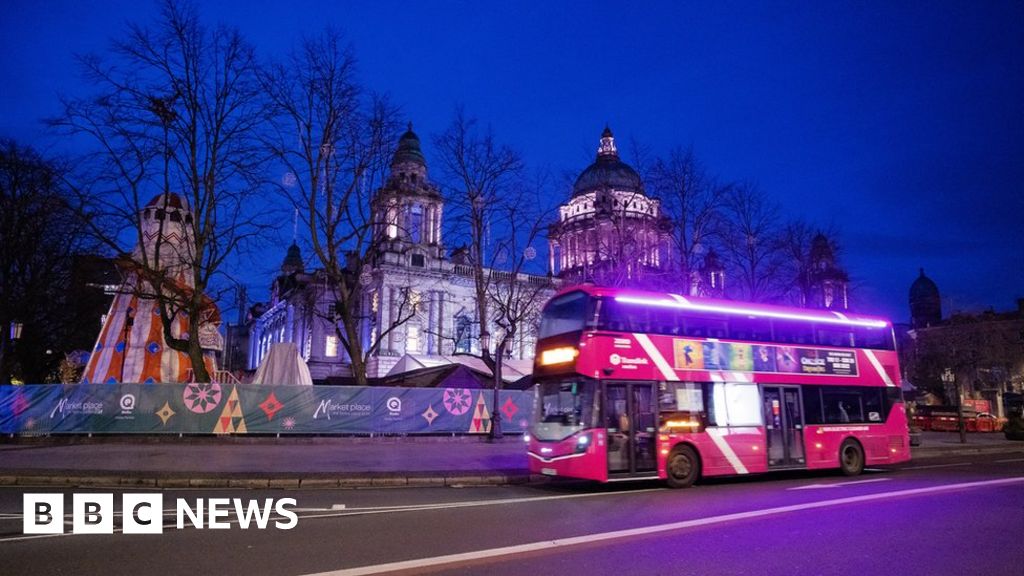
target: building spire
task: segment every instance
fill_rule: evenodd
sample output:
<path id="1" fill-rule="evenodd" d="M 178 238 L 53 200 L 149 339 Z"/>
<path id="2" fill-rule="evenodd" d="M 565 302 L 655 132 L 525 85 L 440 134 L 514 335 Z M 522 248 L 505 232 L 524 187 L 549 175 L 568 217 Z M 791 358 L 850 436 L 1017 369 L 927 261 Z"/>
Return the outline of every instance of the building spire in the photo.
<path id="1" fill-rule="evenodd" d="M 617 150 L 612 132 L 607 123 L 603 131 L 600 141 L 600 145 L 598 151 L 598 157 L 618 157 Z"/>

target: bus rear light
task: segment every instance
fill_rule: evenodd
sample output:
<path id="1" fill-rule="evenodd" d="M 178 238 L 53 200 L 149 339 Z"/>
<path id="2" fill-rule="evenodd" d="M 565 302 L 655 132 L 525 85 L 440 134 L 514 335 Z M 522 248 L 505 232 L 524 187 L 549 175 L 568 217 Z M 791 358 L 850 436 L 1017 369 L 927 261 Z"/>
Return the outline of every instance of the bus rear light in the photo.
<path id="1" fill-rule="evenodd" d="M 574 361 L 578 354 L 578 350 L 573 347 L 561 347 L 545 350 L 541 352 L 540 364 L 545 366 L 570 362 Z"/>
<path id="2" fill-rule="evenodd" d="M 819 442 L 814 444 L 816 449 L 821 449 L 823 448 L 823 444 Z"/>
<path id="3" fill-rule="evenodd" d="M 669 453 L 669 450 L 667 449 L 662 449 L 661 452 L 662 455 L 666 455 L 666 457 Z"/>

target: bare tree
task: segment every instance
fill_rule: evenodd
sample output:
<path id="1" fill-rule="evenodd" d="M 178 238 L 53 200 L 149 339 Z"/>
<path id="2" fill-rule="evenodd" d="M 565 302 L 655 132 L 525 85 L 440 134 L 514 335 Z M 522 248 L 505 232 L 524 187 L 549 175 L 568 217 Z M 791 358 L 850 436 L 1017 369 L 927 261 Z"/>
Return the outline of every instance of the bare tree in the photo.
<path id="1" fill-rule="evenodd" d="M 815 299 L 812 293 L 823 273 L 841 274 L 840 270 L 819 270 L 815 268 L 821 263 L 815 263 L 815 243 L 824 241 L 829 252 L 836 262 L 842 249 L 837 239 L 840 233 L 833 227 L 823 229 L 816 227 L 801 219 L 796 219 L 783 226 L 780 237 L 786 263 L 782 270 L 784 278 L 789 280 L 786 298 L 793 304 L 806 307 L 813 305 Z"/>
<path id="2" fill-rule="evenodd" d="M 788 282 L 784 277 L 785 258 L 781 241 L 781 211 L 778 205 L 751 184 L 739 184 L 729 188 L 724 197 L 719 233 L 723 257 L 731 277 L 739 281 L 732 283 L 735 295 L 741 299 L 758 302 L 779 300 L 785 292 Z"/>
<path id="3" fill-rule="evenodd" d="M 356 57 L 337 32 L 329 30 L 318 37 L 306 39 L 285 62 L 271 66 L 262 82 L 274 105 L 273 130 L 267 142 L 274 158 L 290 174 L 281 189 L 302 214 L 313 251 L 323 270 L 335 303 L 336 316 L 329 319 L 351 362 L 353 377 L 358 385 L 367 384 L 367 363 L 390 333 L 413 316 L 417 310 L 409 291 L 404 292 L 388 323 L 364 340 L 363 329 L 369 320 L 366 296 L 373 259 L 384 236 L 376 233 L 385 209 L 373 200 L 373 192 L 385 179 L 390 154 L 398 132 L 397 111 L 386 99 L 367 92 L 355 79 Z"/>
<path id="4" fill-rule="evenodd" d="M 518 153 L 498 143 L 490 129 L 479 130 L 476 119 L 468 118 L 460 107 L 446 131 L 435 140 L 443 170 L 450 184 L 445 191 L 456 238 L 468 245 L 467 262 L 472 268 L 476 320 L 479 326 L 481 358 L 494 375 L 494 407 L 492 437 L 501 437 L 500 418 L 497 401 L 502 381 L 502 362 L 510 345 L 536 321 L 542 293 L 551 288 L 549 281 L 524 274 L 528 261 L 537 255 L 532 244 L 540 238 L 549 215 L 542 209 L 547 203 L 542 200 L 543 182 L 528 182 L 524 176 L 524 165 Z"/>
<path id="5" fill-rule="evenodd" d="M 16 365 L 18 376 L 29 382 L 42 382 L 45 376 L 55 369 L 66 348 L 66 344 L 78 330 L 74 315 L 67 310 L 73 256 L 91 247 L 82 233 L 82 223 L 74 210 L 72 193 L 63 185 L 64 169 L 55 162 L 41 157 L 35 150 L 4 139 L 0 144 L 0 383 L 8 383 Z M 13 341 L 11 327 L 16 323 L 22 326 L 18 342 Z"/>
<path id="6" fill-rule="evenodd" d="M 142 246 L 145 234 L 142 214 L 149 199 L 160 194 L 166 204 L 173 193 L 182 195 L 193 218 L 183 224 L 184 248 L 171 256 L 166 250 L 162 220 L 154 250 L 139 250 L 123 261 L 144 280 L 134 288 L 157 302 L 165 341 L 170 348 L 188 354 L 196 380 L 209 381 L 200 334 L 209 340 L 215 280 L 235 253 L 251 245 L 263 229 L 259 217 L 261 202 L 254 201 L 263 157 L 256 134 L 265 116 L 254 51 L 235 28 L 203 26 L 195 6 L 175 0 L 164 0 L 158 22 L 152 28 L 133 23 L 105 57 L 89 56 L 81 59 L 87 80 L 98 90 L 94 97 L 65 101 L 64 114 L 50 123 L 67 133 L 90 138 L 96 148 L 83 164 L 90 169 L 84 180 L 95 195 L 89 198 L 87 218 L 92 232 L 112 249 L 123 253 L 125 242 Z M 172 334 L 171 325 L 182 315 L 187 315 L 189 330 L 183 335 Z M 184 286 L 175 276 L 179 272 L 188 276 Z M 170 257 L 179 264 L 174 270 L 168 269 Z M 135 231 L 132 239 L 119 233 L 123 230 Z"/>
<path id="7" fill-rule="evenodd" d="M 493 237 L 493 256 L 485 271 L 487 303 L 492 312 L 493 323 L 498 332 L 494 340 L 494 364 L 492 368 L 495 392 L 494 403 L 495 415 L 491 432 L 496 436 L 501 436 L 497 392 L 502 386 L 502 363 L 512 345 L 529 331 L 539 326 L 540 309 L 552 287 L 550 278 L 526 274 L 529 264 L 537 255 L 534 244 L 541 240 L 552 212 L 545 209 L 546 178 L 529 182 L 521 180 L 494 210 L 504 226 Z"/>
<path id="8" fill-rule="evenodd" d="M 720 183 L 710 175 L 691 149 L 682 150 L 677 148 L 655 162 L 651 172 L 652 189 L 662 202 L 662 209 L 673 222 L 672 237 L 674 252 L 671 265 L 675 267 L 674 275 L 689 294 L 695 294 L 700 287 L 695 277 L 703 258 L 717 241 L 723 231 L 721 226 L 722 208 L 731 185 Z"/>

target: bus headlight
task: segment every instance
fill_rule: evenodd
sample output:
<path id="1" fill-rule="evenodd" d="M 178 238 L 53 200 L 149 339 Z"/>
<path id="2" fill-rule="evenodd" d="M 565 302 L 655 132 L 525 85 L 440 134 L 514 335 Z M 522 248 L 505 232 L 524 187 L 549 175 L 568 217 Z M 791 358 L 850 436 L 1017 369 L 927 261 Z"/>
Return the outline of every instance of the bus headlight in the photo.
<path id="1" fill-rule="evenodd" d="M 578 356 L 578 350 L 574 347 L 561 347 L 541 351 L 540 364 L 544 366 L 572 362 Z"/>
<path id="2" fill-rule="evenodd" d="M 590 444 L 591 440 L 590 434 L 585 434 L 578 437 L 577 439 L 576 452 L 582 452 L 586 451 Z"/>
<path id="3" fill-rule="evenodd" d="M 529 443 L 531 439 L 531 437 L 529 433 L 524 433 L 523 436 L 523 441 L 527 443 Z"/>

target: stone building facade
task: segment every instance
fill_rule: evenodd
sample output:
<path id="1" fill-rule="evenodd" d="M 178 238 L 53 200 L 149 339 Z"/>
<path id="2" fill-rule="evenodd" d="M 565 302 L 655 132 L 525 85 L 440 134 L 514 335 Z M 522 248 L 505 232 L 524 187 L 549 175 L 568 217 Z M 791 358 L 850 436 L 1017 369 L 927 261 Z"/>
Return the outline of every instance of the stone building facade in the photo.
<path id="1" fill-rule="evenodd" d="M 938 287 L 922 270 L 909 291 L 911 325 L 900 343 L 901 362 L 907 379 L 916 387 L 919 393 L 930 392 L 950 405 L 956 405 L 959 390 L 965 400 L 987 400 L 995 416 L 1005 416 L 1004 395 L 1024 393 L 1024 298 L 1017 299 L 1017 309 L 1003 312 L 991 310 L 979 313 L 953 313 L 946 318 L 942 318 L 941 299 Z"/>
<path id="2" fill-rule="evenodd" d="M 662 213 L 659 200 L 646 195 L 641 177 L 632 167 L 621 160 L 611 131 L 607 126 L 602 133 L 595 161 L 576 178 L 570 200 L 559 208 L 558 221 L 549 227 L 549 272 L 571 282 L 591 281 L 607 285 L 637 284 L 664 274 L 669 268 L 671 221 Z"/>
<path id="3" fill-rule="evenodd" d="M 410 126 L 401 138 L 391 161 L 389 177 L 372 199 L 378 219 L 374 224 L 375 250 L 359 281 L 365 290 L 362 333 L 364 348 L 379 340 L 379 350 L 368 360 L 367 377 L 385 377 L 407 354 L 416 357 L 422 365 L 448 362 L 456 354 L 480 354 L 480 341 L 474 294 L 473 267 L 461 261 L 457 252 L 450 258 L 443 241 L 444 201 L 436 185 L 431 181 L 419 139 Z M 275 342 L 294 342 L 308 365 L 314 381 L 350 376 L 349 362 L 334 330 L 331 291 L 322 270 L 304 271 L 298 247 L 294 245 L 289 250 L 279 276 L 272 286 L 270 303 L 254 306 L 249 331 L 248 370 L 255 369 Z M 532 360 L 536 327 L 530 327 L 518 336 L 509 350 L 511 360 Z M 541 290 L 538 309 L 554 291 L 555 282 L 547 276 L 521 274 L 511 281 L 529 283 Z"/>

